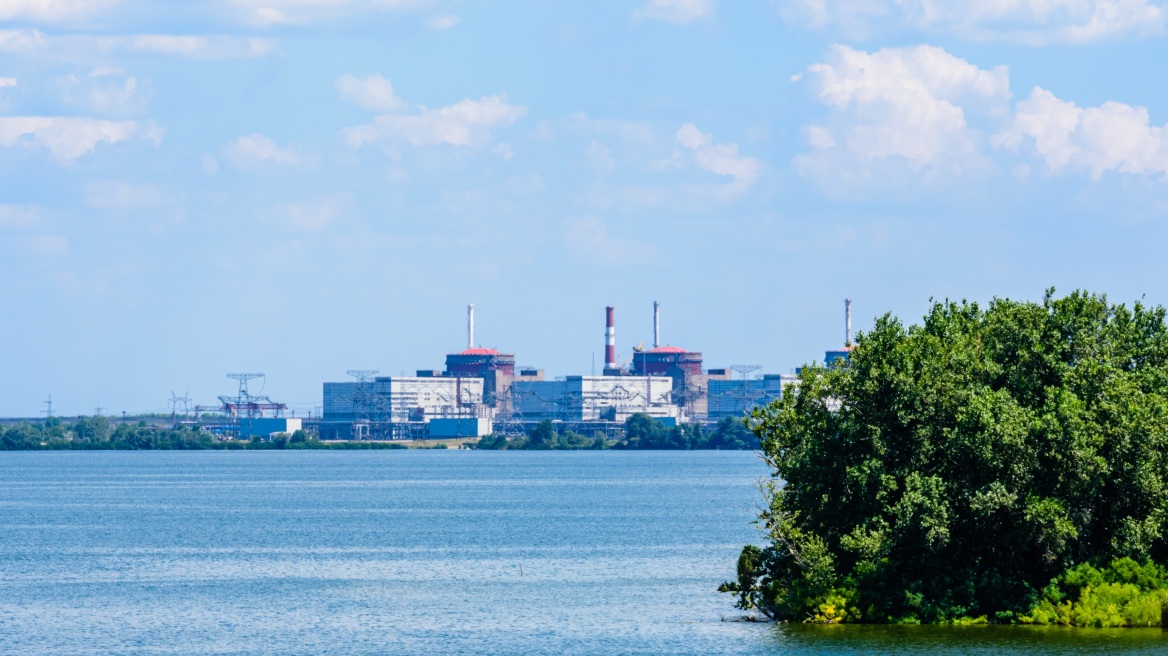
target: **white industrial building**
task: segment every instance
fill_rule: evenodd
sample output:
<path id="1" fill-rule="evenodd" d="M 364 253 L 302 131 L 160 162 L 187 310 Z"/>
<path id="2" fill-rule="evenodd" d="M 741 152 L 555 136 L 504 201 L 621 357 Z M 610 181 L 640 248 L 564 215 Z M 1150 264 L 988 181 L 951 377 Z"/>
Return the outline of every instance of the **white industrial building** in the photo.
<path id="1" fill-rule="evenodd" d="M 371 421 L 378 422 L 425 422 L 435 417 L 480 416 L 488 410 L 483 405 L 483 379 L 451 377 L 378 377 L 368 381 L 324 383 L 323 395 L 324 399 L 323 420 L 338 422 Z"/>
<path id="2" fill-rule="evenodd" d="M 514 418 L 521 421 L 535 421 L 546 419 L 569 421 L 624 421 L 633 414 L 642 413 L 657 417 L 681 418 L 682 409 L 672 402 L 673 379 L 661 376 L 569 376 L 562 380 L 548 381 L 515 381 L 511 387 L 511 397 L 514 409 Z"/>

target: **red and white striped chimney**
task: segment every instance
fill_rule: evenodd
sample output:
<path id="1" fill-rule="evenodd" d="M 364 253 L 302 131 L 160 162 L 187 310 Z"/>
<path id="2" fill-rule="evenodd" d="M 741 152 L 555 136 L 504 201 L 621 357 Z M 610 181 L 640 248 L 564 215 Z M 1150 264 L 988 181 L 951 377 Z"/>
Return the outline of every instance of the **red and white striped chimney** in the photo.
<path id="1" fill-rule="evenodd" d="M 617 365 L 616 360 L 615 333 L 614 314 L 614 310 L 613 306 L 606 306 L 606 335 L 605 366 L 605 370 L 616 369 Z"/>

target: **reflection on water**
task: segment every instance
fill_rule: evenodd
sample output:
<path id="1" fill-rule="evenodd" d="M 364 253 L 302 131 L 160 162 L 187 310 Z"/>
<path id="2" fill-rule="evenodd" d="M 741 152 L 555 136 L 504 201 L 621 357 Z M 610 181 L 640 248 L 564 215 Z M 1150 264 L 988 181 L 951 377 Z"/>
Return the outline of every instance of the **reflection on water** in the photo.
<path id="1" fill-rule="evenodd" d="M 738 614 L 714 587 L 731 576 L 740 544 L 758 539 L 751 525 L 762 464 L 750 453 L 498 453 L 385 451 L 332 453 L 0 453 L 0 653 L 5 654 L 576 654 L 1131 653 L 1160 653 L 1168 650 L 1162 631 L 1076 631 L 997 627 L 823 627 L 722 622 Z"/>
<path id="2" fill-rule="evenodd" d="M 909 626 L 772 625 L 770 629 L 779 653 L 818 654 L 927 654 L 945 653 L 958 654 L 1164 654 L 1168 649 L 1168 636 L 1160 629 L 1076 629 L 1061 627 L 1003 626 L 971 626 L 955 627 Z"/>

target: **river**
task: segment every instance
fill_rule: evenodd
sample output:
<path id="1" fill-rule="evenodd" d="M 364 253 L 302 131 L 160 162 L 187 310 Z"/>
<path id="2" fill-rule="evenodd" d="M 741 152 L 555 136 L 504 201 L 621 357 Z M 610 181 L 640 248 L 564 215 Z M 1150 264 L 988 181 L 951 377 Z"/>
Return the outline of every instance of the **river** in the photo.
<path id="1" fill-rule="evenodd" d="M 555 452 L 367 451 L 363 452 L 112 452 L 0 453 L 0 653 L 136 655 L 257 654 L 865 654 L 869 653 L 1144 654 L 1168 652 L 1168 633 L 1157 630 L 1080 630 L 1016 627 L 917 627 L 797 626 L 721 621 L 742 615 L 715 586 L 731 577 L 740 545 L 759 540 L 752 521 L 765 469 L 754 454 L 742 452 Z"/>

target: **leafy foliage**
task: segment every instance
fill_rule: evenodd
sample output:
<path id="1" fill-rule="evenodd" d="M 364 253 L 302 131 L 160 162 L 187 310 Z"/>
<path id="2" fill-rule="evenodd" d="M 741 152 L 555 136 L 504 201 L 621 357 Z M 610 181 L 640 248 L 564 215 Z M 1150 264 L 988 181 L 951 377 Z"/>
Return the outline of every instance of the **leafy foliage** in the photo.
<path id="1" fill-rule="evenodd" d="M 1143 627 L 1160 625 L 1163 610 L 1168 603 L 1168 572 L 1150 561 L 1141 564 L 1129 558 L 1114 559 L 1106 568 L 1098 569 L 1086 563 L 1078 565 L 1059 577 L 1046 588 L 1039 604 L 1019 620 L 1025 623 L 1072 625 L 1098 627 Z"/>
<path id="2" fill-rule="evenodd" d="M 483 450 L 531 450 L 614 449 L 637 450 L 746 450 L 759 448 L 759 440 L 746 426 L 743 418 L 724 417 L 712 431 L 706 431 L 701 424 L 693 423 L 670 427 L 646 414 L 636 413 L 626 420 L 623 436 L 615 440 L 607 440 L 604 434 L 599 432 L 590 437 L 569 430 L 558 434 L 554 422 L 546 419 L 534 426 L 526 437 L 510 439 L 496 435 L 485 436 L 478 441 L 475 448 Z"/>
<path id="3" fill-rule="evenodd" d="M 80 417 L 72 425 L 51 417 L 42 423 L 22 423 L 6 427 L 0 425 L 0 451 L 11 450 L 150 450 L 317 449 L 387 449 L 406 448 L 405 445 L 381 442 L 322 442 L 300 430 L 290 435 L 277 435 L 271 440 L 256 438 L 248 441 L 236 440 L 223 440 L 210 433 L 194 428 L 162 428 L 149 426 L 144 422 L 115 424 L 105 417 Z"/>
<path id="4" fill-rule="evenodd" d="M 771 542 L 766 548 L 748 547 L 753 568 L 723 589 L 739 593 L 739 607 L 758 607 L 776 619 L 801 621 L 936 622 L 970 619 L 1101 625 L 1156 624 L 1166 588 L 1163 571 L 1151 563 L 1168 563 L 1168 337 L 1164 308 L 1111 306 L 1104 297 L 1078 292 L 1057 300 L 1050 291 L 1041 304 L 997 299 L 984 308 L 975 303 L 935 303 L 922 325 L 906 328 L 890 314 L 878 319 L 870 332 L 860 336 L 845 366 L 803 368 L 800 386 L 752 416 L 772 478 L 764 487 L 767 506 L 759 519 Z"/>

